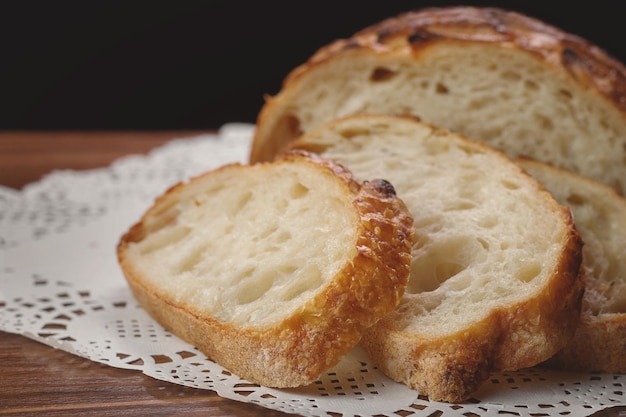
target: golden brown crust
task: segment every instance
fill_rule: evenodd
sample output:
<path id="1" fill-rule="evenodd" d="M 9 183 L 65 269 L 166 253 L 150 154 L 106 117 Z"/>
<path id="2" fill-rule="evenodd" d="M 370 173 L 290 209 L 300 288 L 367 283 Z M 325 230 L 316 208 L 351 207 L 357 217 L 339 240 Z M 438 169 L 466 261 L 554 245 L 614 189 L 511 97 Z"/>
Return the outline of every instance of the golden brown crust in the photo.
<path id="1" fill-rule="evenodd" d="M 470 397 L 489 376 L 491 365 L 490 357 L 497 342 L 498 324 L 490 317 L 476 324 L 471 328 L 445 338 L 440 338 L 435 341 L 418 339 L 414 335 L 394 330 L 393 317 L 390 316 L 369 329 L 361 344 L 370 359 L 384 374 L 396 381 L 402 383 L 435 401 L 460 402 Z"/>
<path id="2" fill-rule="evenodd" d="M 283 81 L 282 91 L 286 90 L 303 75 L 327 61 L 339 56 L 351 54 L 361 54 L 407 56 L 417 60 L 421 51 L 440 42 L 460 42 L 487 43 L 534 54 L 556 69 L 569 75 L 578 84 L 596 92 L 607 99 L 626 116 L 626 67 L 603 50 L 580 37 L 568 33 L 538 20 L 519 13 L 498 8 L 461 7 L 428 8 L 407 13 L 381 21 L 356 33 L 350 38 L 337 40 L 319 49 L 308 61 L 292 70 Z M 267 97 L 265 106 L 260 111 L 257 121 L 258 128 L 250 154 L 250 161 L 254 163 L 273 159 L 286 143 L 300 135 L 298 120 L 285 116 L 273 121 L 280 99 L 279 95 L 275 97 Z"/>
<path id="3" fill-rule="evenodd" d="M 307 63 L 294 70 L 285 81 L 285 85 L 310 67 L 350 50 L 366 49 L 380 53 L 408 53 L 415 54 L 432 43 L 449 40 L 494 43 L 507 48 L 518 48 L 538 55 L 551 64 L 564 69 L 581 84 L 596 89 L 609 99 L 624 112 L 626 112 L 626 67 L 603 50 L 580 37 L 566 32 L 531 17 L 515 12 L 499 8 L 459 7 L 447 7 L 443 8 L 428 8 L 387 19 L 360 31 L 347 40 L 339 40 L 318 50 Z"/>
<path id="4" fill-rule="evenodd" d="M 354 180 L 349 171 L 339 165 L 301 152 L 291 154 L 278 163 L 308 163 L 317 165 L 344 183 L 360 219 L 354 259 L 347 259 L 344 267 L 330 285 L 299 308 L 294 314 L 273 326 L 256 329 L 253 324 L 244 327 L 222 322 L 198 310 L 186 309 L 174 303 L 143 278 L 126 255 L 128 245 L 142 238 L 145 233 L 142 227 L 147 215 L 161 203 L 166 203 L 168 193 L 183 185 L 178 185 L 156 200 L 156 205 L 122 237 L 118 246 L 118 258 L 133 293 L 142 306 L 161 324 L 183 339 L 196 346 L 210 358 L 241 377 L 263 385 L 279 387 L 293 387 L 313 382 L 324 371 L 335 364 L 357 343 L 366 328 L 394 309 L 401 297 L 408 281 L 412 232 L 412 218 L 401 200 L 397 198 L 392 187 L 386 181 L 374 181 L 361 185 Z"/>

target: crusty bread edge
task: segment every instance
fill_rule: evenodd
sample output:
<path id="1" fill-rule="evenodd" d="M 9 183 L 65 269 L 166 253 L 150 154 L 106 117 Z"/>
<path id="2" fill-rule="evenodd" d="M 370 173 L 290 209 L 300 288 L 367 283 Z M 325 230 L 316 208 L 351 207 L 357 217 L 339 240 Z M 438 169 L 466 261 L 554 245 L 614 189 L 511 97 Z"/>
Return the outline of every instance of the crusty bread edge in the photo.
<path id="1" fill-rule="evenodd" d="M 626 67 L 599 47 L 582 38 L 524 14 L 495 7 L 452 6 L 448 7 L 434 7 L 408 12 L 382 20 L 359 31 L 348 38 L 336 40 L 319 48 L 307 61 L 291 70 L 284 79 L 280 90 L 275 96 L 267 95 L 257 118 L 257 124 L 248 160 L 252 163 L 272 160 L 284 145 L 301 134 L 297 121 L 287 118 L 288 109 L 284 108 L 289 98 L 291 85 L 297 84 L 303 75 L 337 57 L 364 54 L 404 56 L 418 56 L 420 51 L 439 42 L 472 42 L 496 45 L 532 54 L 575 82 L 609 101 L 626 116 Z"/>
<path id="2" fill-rule="evenodd" d="M 360 218 L 355 258 L 348 261 L 335 279 L 334 284 L 327 287 L 279 325 L 264 329 L 249 327 L 243 328 L 221 322 L 198 311 L 184 309 L 164 297 L 134 269 L 125 255 L 126 246 L 142 236 L 142 221 L 133 226 L 121 239 L 117 250 L 119 261 L 132 292 L 141 306 L 164 327 L 205 353 L 208 357 L 242 378 L 262 385 L 274 387 L 294 387 L 310 383 L 335 364 L 358 343 L 364 330 L 396 307 L 409 280 L 410 248 L 413 233 L 412 218 L 401 200 L 397 198 L 392 186 L 383 181 L 372 181 L 361 186 L 352 177 L 348 170 L 334 163 L 302 153 L 284 157 L 285 161 L 297 159 L 318 165 L 341 180 L 354 195 L 353 203 Z"/>

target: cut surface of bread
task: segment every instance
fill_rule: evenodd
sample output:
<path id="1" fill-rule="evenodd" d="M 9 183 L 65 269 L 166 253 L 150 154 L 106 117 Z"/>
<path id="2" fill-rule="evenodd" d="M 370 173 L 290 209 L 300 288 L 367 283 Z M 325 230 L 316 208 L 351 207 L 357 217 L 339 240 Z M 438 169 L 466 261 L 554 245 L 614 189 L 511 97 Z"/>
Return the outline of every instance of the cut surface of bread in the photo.
<path id="1" fill-rule="evenodd" d="M 566 348 L 550 360 L 551 364 L 565 369 L 619 373 L 626 373 L 626 200 L 609 187 L 573 173 L 531 160 L 523 159 L 518 161 L 522 167 L 545 186 L 561 204 L 568 206 L 572 209 L 576 226 L 585 244 L 583 251 L 583 272 L 586 286 L 580 323 L 573 339 Z"/>
<path id="2" fill-rule="evenodd" d="M 415 232 L 412 250 L 411 274 L 407 289 L 398 308 L 367 331 L 360 343 L 376 365 L 391 378 L 404 383 L 435 400 L 456 402 L 467 399 L 493 370 L 513 370 L 536 365 L 552 356 L 569 341 L 578 322 L 583 286 L 579 274 L 582 244 L 573 224 L 569 210 L 557 204 L 548 192 L 503 154 L 483 144 L 405 117 L 359 115 L 336 120 L 310 132 L 292 143 L 292 147 L 316 152 L 349 168 L 357 178 L 380 177 L 391 181 L 414 217 Z"/>
<path id="3" fill-rule="evenodd" d="M 403 202 L 397 198 L 392 185 L 380 179 L 361 184 L 355 181 L 349 171 L 336 164 L 305 153 L 288 155 L 284 160 L 252 166 L 234 164 L 225 166 L 174 186 L 159 197 L 138 222 L 119 240 L 118 255 L 120 264 L 134 295 L 147 312 L 173 333 L 196 346 L 210 358 L 241 377 L 262 385 L 277 387 L 293 387 L 311 383 L 356 345 L 365 329 L 396 307 L 408 281 L 413 220 Z"/>
<path id="4" fill-rule="evenodd" d="M 521 14 L 495 8 L 449 7 L 424 9 L 384 20 L 353 35 L 324 46 L 305 63 L 291 72 L 276 95 L 268 98 L 259 115 L 250 158 L 252 162 L 272 159 L 286 143 L 332 119 L 356 113 L 405 114 L 416 116 L 428 123 L 461 133 L 473 139 L 483 141 L 513 156 L 522 155 L 573 171 L 607 184 L 622 193 L 626 193 L 626 68 L 589 42 Z"/>

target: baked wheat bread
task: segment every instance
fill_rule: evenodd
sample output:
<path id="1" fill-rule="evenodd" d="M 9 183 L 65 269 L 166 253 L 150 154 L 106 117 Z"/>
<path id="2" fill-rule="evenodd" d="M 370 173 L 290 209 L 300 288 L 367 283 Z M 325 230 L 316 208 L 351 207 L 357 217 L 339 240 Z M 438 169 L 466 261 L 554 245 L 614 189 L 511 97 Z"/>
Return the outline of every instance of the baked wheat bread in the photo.
<path id="1" fill-rule="evenodd" d="M 376 179 L 360 186 L 346 169 L 328 161 L 302 154 L 289 156 L 280 162 L 254 165 L 228 165 L 174 186 L 157 199 L 138 222 L 122 237 L 118 247 L 119 262 L 136 299 L 159 322 L 181 338 L 195 345 L 210 358 L 238 375 L 256 383 L 274 387 L 294 387 L 312 382 L 358 343 L 364 330 L 396 307 L 405 288 L 409 273 L 412 220 L 404 204 L 395 195 L 393 187 L 386 181 Z"/>
<path id="2" fill-rule="evenodd" d="M 516 369 L 533 366 L 549 358 L 566 345 L 578 324 L 583 285 L 578 273 L 581 260 L 581 241 L 574 227 L 569 210 L 557 204 L 549 193 L 508 158 L 484 144 L 404 117 L 358 115 L 330 122 L 291 143 L 292 147 L 316 152 L 349 168 L 357 178 L 381 177 L 390 180 L 413 215 L 416 230 L 412 248 L 411 274 L 407 289 L 398 308 L 367 331 L 361 344 L 374 363 L 391 378 L 404 383 L 435 400 L 457 402 L 468 398 L 488 376 L 491 371 Z"/>
<path id="3" fill-rule="evenodd" d="M 250 158 L 252 162 L 271 160 L 287 142 L 332 119 L 356 113 L 409 114 L 420 117 L 423 121 L 461 133 L 470 138 L 483 141 L 514 156 L 522 155 L 576 172 L 612 186 L 621 193 L 626 193 L 626 68 L 601 49 L 580 38 L 518 13 L 495 8 L 450 7 L 425 9 L 391 18 L 366 28 L 347 39 L 341 39 L 323 47 L 305 63 L 291 72 L 276 95 L 268 98 L 259 115 Z"/>
<path id="4" fill-rule="evenodd" d="M 561 204 L 568 205 L 572 209 L 576 226 L 585 244 L 583 251 L 583 271 L 586 287 L 582 308 L 581 321 L 573 339 L 560 353 L 550 360 L 549 364 L 566 369 L 618 373 L 626 373 L 626 261 L 626 200 L 618 195 L 609 187 L 573 173 L 531 160 L 518 160 L 522 167 L 545 186 Z"/>

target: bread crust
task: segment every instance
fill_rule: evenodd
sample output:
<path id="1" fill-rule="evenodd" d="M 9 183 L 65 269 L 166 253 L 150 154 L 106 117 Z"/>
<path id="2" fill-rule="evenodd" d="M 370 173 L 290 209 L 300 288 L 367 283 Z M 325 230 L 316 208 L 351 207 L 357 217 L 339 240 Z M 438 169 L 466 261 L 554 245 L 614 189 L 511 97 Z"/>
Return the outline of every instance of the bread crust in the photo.
<path id="1" fill-rule="evenodd" d="M 573 35 L 533 18 L 515 12 L 497 8 L 462 7 L 425 8 L 386 19 L 362 30 L 347 39 L 340 39 L 320 48 L 308 61 L 291 71 L 284 80 L 281 91 L 273 97 L 268 97 L 258 116 L 256 132 L 250 154 L 250 162 L 272 160 L 287 143 L 301 134 L 298 118 L 289 116 L 290 95 L 303 77 L 332 60 L 340 57 L 367 56 L 374 60 L 385 58 L 393 61 L 408 60 L 419 61 L 423 52 L 436 45 L 458 43 L 490 45 L 531 54 L 552 68 L 557 76 L 570 79 L 572 83 L 608 102 L 626 119 L 626 67 L 603 50 L 580 37 Z M 386 77 L 382 72 L 379 77 Z"/>
<path id="2" fill-rule="evenodd" d="M 380 53 L 416 54 L 433 43 L 451 40 L 469 42 L 494 43 L 506 48 L 515 48 L 536 54 L 552 65 L 566 71 L 578 82 L 601 93 L 626 113 L 626 67 L 603 50 L 582 38 L 524 14 L 495 7 L 462 7 L 427 8 L 384 20 L 359 31 L 347 40 L 338 40 L 320 49 L 304 64 L 293 70 L 284 81 L 284 85 L 292 82 L 311 67 L 349 51 L 363 49 Z"/>
<path id="3" fill-rule="evenodd" d="M 346 259 L 345 265 L 330 285 L 319 291 L 293 314 L 275 325 L 258 328 L 252 323 L 247 326 L 238 326 L 220 321 L 197 309 L 179 305 L 147 281 L 134 267 L 127 255 L 127 247 L 145 236 L 144 221 L 185 184 L 178 184 L 156 199 L 155 205 L 121 238 L 117 250 L 119 261 L 133 294 L 145 310 L 163 326 L 202 351 L 211 359 L 243 378 L 262 385 L 276 387 L 295 387 L 313 382 L 323 372 L 337 363 L 360 339 L 365 329 L 394 309 L 403 294 L 409 276 L 410 250 L 413 230 L 412 217 L 389 183 L 378 179 L 361 185 L 355 181 L 349 171 L 337 164 L 301 152 L 291 154 L 278 163 L 314 164 L 342 183 L 359 218 L 353 259 Z M 248 169 L 248 166 L 229 166 L 220 169 Z M 205 175 L 213 175 L 209 172 L 190 181 L 198 181 Z M 267 164 L 254 169 L 270 169 Z"/>

